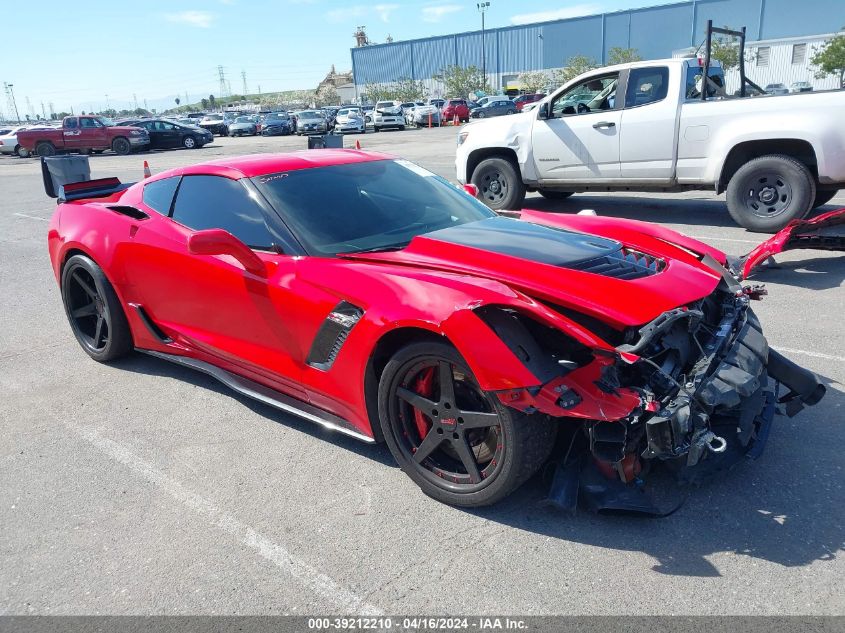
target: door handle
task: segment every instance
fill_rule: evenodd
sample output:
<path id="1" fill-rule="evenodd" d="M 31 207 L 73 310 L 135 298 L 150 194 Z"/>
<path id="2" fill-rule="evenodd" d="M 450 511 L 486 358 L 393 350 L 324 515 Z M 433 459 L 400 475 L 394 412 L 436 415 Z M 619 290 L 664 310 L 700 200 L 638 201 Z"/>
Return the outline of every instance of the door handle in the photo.
<path id="1" fill-rule="evenodd" d="M 602 121 L 602 122 L 595 123 L 592 127 L 595 129 L 606 128 L 612 128 L 616 126 L 615 122 Z"/>

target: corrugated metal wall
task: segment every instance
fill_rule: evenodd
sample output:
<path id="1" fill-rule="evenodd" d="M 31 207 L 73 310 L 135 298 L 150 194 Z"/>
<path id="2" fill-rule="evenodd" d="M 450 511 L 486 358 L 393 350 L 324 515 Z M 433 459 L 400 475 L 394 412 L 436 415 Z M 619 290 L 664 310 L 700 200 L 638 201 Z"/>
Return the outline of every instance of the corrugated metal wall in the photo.
<path id="1" fill-rule="evenodd" d="M 572 56 L 585 55 L 606 64 L 608 51 L 613 47 L 636 48 L 644 59 L 668 58 L 674 50 L 697 45 L 703 40 L 707 20 L 711 18 L 716 26 L 747 27 L 749 40 L 780 38 L 828 33 L 845 25 L 845 0 L 770 0 L 688 0 L 673 4 L 528 25 L 489 29 L 484 34 L 485 62 L 491 84 L 499 86 L 503 74 L 514 74 L 522 71 L 560 68 Z M 482 36 L 480 31 L 350 49 L 356 85 L 360 88 L 369 83 L 387 83 L 406 76 L 429 83 L 432 76 L 448 65 L 482 66 Z"/>

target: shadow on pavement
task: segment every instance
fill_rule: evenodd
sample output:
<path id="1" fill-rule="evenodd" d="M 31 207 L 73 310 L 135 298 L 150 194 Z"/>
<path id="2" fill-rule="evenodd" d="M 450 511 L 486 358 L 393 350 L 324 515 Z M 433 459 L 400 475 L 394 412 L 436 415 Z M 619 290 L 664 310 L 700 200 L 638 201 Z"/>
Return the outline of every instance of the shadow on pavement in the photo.
<path id="1" fill-rule="evenodd" d="M 776 261 L 782 257 L 775 255 L 776 264 L 772 265 L 764 265 L 754 270 L 747 282 L 754 283 L 764 283 L 768 282 L 816 290 L 839 288 L 845 278 L 845 257 L 811 257 L 814 251 L 806 250 L 790 251 L 792 257 L 800 257 L 806 254 L 807 258 L 794 261 Z"/>

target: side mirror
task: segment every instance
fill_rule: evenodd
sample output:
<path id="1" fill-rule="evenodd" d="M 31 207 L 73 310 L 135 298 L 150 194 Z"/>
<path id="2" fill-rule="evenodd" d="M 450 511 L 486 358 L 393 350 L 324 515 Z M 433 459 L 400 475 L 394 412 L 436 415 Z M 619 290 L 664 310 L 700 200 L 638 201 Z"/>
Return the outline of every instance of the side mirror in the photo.
<path id="1" fill-rule="evenodd" d="M 462 186 L 464 191 L 473 197 L 478 198 L 479 190 L 477 186 L 471 183 L 467 183 Z"/>
<path id="2" fill-rule="evenodd" d="M 264 262 L 245 244 L 230 233 L 222 229 L 206 229 L 192 234 L 188 239 L 187 245 L 189 253 L 197 255 L 230 255 L 243 265 L 247 271 L 259 276 L 265 277 L 267 273 Z"/>
<path id="3" fill-rule="evenodd" d="M 549 119 L 549 106 L 548 101 L 540 105 L 538 109 L 538 119 Z"/>

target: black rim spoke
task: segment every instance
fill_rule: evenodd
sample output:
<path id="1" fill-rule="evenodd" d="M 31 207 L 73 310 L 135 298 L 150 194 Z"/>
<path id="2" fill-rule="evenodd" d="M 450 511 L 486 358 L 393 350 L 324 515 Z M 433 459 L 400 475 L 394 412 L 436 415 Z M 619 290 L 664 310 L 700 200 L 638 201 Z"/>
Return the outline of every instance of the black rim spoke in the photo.
<path id="1" fill-rule="evenodd" d="M 454 381 L 451 364 L 445 361 L 439 361 L 439 375 L 440 397 L 441 402 L 453 404 L 455 403 Z"/>
<path id="2" fill-rule="evenodd" d="M 93 299 L 97 299 L 98 294 L 95 290 L 91 288 L 89 284 L 80 278 L 78 274 L 74 272 L 72 276 L 73 278 L 79 285 L 84 291 L 87 294 Z"/>
<path id="3" fill-rule="evenodd" d="M 90 316 L 96 314 L 96 305 L 93 301 L 86 305 L 76 309 L 72 311 L 73 318 L 80 318 Z"/>
<path id="4" fill-rule="evenodd" d="M 103 334 L 103 325 L 105 321 L 104 317 L 102 315 L 98 315 L 94 337 L 94 347 L 99 349 L 100 345 L 100 341 Z"/>
<path id="5" fill-rule="evenodd" d="M 434 451 L 442 443 L 444 436 L 437 433 L 435 429 L 432 429 L 426 436 L 414 453 L 413 458 L 417 463 L 420 463 Z"/>
<path id="6" fill-rule="evenodd" d="M 453 440 L 452 444 L 470 478 L 471 483 L 475 484 L 481 481 L 480 473 L 474 455 L 465 438 L 462 435 L 458 440 Z"/>
<path id="7" fill-rule="evenodd" d="M 424 397 L 405 388 L 399 387 L 396 392 L 397 396 L 412 406 L 429 415 L 436 407 L 436 403 Z"/>
<path id="8" fill-rule="evenodd" d="M 491 413 L 468 411 L 461 411 L 457 414 L 460 424 L 466 429 L 472 429 L 487 428 L 497 426 L 499 422 L 499 416 L 495 413 Z"/>

